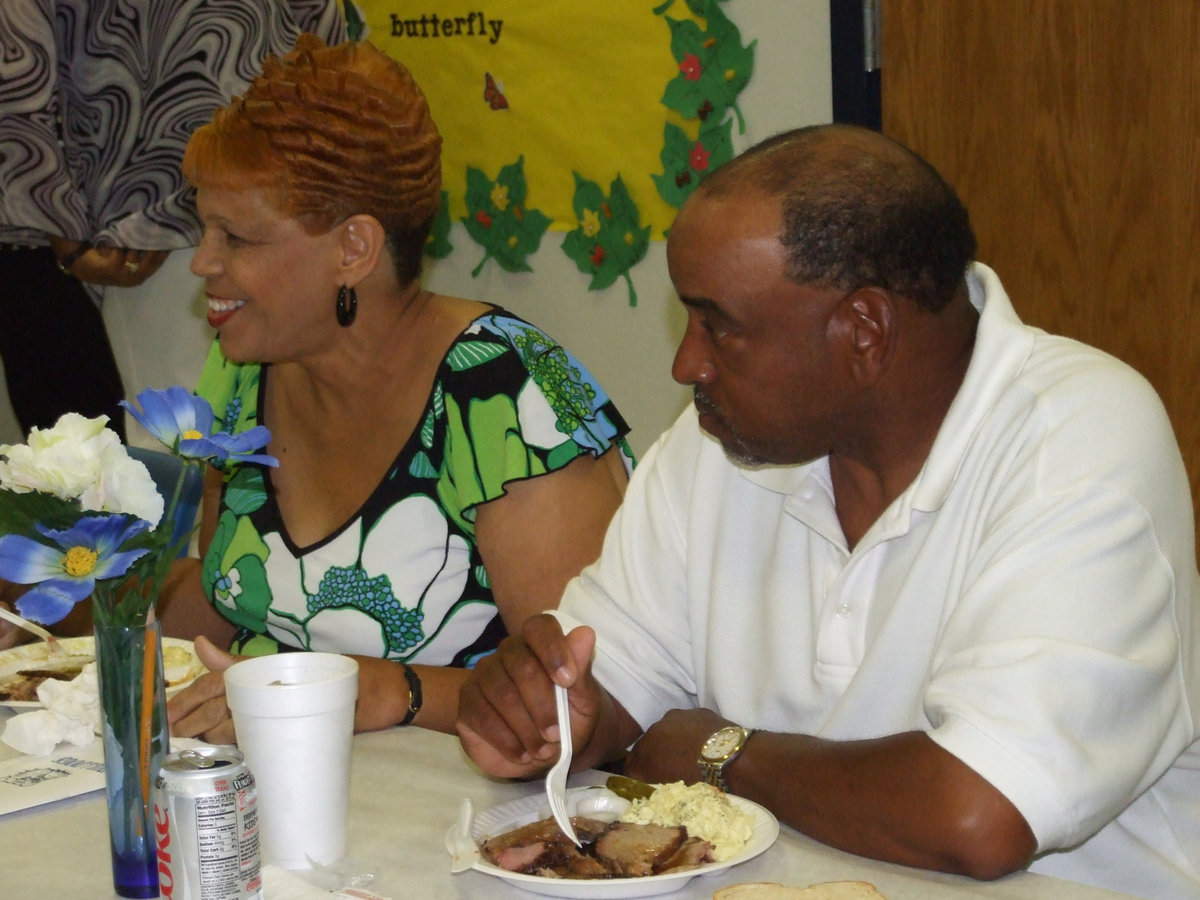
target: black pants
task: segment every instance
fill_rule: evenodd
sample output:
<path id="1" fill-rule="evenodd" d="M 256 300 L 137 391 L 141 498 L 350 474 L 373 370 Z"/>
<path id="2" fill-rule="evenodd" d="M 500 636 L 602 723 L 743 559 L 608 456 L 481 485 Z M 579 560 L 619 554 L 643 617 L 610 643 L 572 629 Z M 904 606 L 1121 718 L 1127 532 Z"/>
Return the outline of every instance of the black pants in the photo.
<path id="1" fill-rule="evenodd" d="M 76 412 L 90 418 L 103 414 L 109 416 L 109 426 L 125 440 L 124 411 L 119 404 L 125 393 L 101 313 L 78 280 L 59 272 L 49 247 L 34 248 L 0 245 L 0 348 L 10 401 L 24 434 L 32 427 L 51 427 L 64 412 Z"/>

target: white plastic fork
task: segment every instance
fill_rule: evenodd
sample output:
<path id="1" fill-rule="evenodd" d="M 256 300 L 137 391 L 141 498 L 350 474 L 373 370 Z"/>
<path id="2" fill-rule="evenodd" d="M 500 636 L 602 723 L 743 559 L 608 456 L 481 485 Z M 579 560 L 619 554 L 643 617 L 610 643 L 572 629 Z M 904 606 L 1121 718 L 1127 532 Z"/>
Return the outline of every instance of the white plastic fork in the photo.
<path id="1" fill-rule="evenodd" d="M 570 726 L 569 706 L 567 690 L 561 686 L 555 684 L 555 694 L 560 740 L 560 757 L 547 773 L 546 780 L 546 792 L 552 816 L 565 835 L 577 846 L 581 845 L 569 817 L 566 798 L 566 782 L 571 763 L 573 750 Z"/>
<path id="2" fill-rule="evenodd" d="M 0 617 L 25 630 L 43 639 L 47 645 L 47 657 L 53 659 L 63 655 L 61 648 L 54 635 L 44 628 L 8 610 L 0 605 Z"/>
<path id="3" fill-rule="evenodd" d="M 470 869 L 479 858 L 479 849 L 472 837 L 472 825 L 474 814 L 473 802 L 468 798 L 464 798 L 461 802 L 458 821 L 448 831 L 445 838 L 445 845 L 452 858 L 451 865 L 451 874 L 457 874 Z"/>

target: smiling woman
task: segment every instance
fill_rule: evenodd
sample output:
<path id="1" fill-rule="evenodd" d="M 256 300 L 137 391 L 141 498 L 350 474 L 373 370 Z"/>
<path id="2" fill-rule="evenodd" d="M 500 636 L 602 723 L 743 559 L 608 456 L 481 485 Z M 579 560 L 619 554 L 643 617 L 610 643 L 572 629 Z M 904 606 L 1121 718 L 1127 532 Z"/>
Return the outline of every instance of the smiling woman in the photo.
<path id="1" fill-rule="evenodd" d="M 422 252 L 440 202 L 440 139 L 421 90 L 404 68 L 366 43 L 331 46 L 303 35 L 292 53 L 269 61 L 249 90 L 195 133 L 184 159 L 206 231 L 191 266 L 205 281 L 210 323 L 219 329 L 198 389 L 234 435 L 268 425 L 278 468 L 270 473 L 232 461 L 208 487 L 200 543 L 203 559 L 181 567 L 163 621 L 179 636 L 206 635 L 242 654 L 292 649 L 357 654 L 360 664 L 359 729 L 410 723 L 449 730 L 466 670 L 532 613 L 556 605 L 567 580 L 598 555 L 604 531 L 623 494 L 631 460 L 625 440 L 627 426 L 603 389 L 574 356 L 538 328 L 489 304 L 424 291 L 419 281 Z M 232 736 L 219 672 L 233 660 L 198 640 L 199 651 L 214 674 L 171 702 L 175 732 L 223 741 Z"/>

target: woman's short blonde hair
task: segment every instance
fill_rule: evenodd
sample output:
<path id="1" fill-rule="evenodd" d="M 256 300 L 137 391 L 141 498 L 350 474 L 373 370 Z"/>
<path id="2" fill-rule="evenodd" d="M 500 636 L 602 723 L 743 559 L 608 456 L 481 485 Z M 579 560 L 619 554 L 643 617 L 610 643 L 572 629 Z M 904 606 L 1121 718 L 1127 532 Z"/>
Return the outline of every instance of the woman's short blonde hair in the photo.
<path id="1" fill-rule="evenodd" d="M 315 35 L 301 34 L 291 53 L 266 59 L 262 73 L 249 88 L 192 135 L 183 158 L 183 173 L 193 185 L 244 188 L 250 186 L 263 190 L 280 213 L 297 218 L 309 233 L 321 233 L 356 213 L 374 216 L 383 226 L 401 283 L 406 284 L 419 275 L 422 252 L 441 199 L 440 137 L 423 93 L 406 68 L 368 43 L 349 42 L 330 47 Z"/>

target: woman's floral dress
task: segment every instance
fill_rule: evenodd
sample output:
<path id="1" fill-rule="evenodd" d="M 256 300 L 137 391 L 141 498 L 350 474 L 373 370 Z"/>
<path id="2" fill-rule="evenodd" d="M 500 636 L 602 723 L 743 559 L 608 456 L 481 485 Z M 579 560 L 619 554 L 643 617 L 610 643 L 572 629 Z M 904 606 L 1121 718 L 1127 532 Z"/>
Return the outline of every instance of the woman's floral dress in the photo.
<path id="1" fill-rule="evenodd" d="M 584 452 L 598 455 L 617 445 L 629 469 L 628 427 L 603 390 L 579 361 L 540 330 L 504 311 L 493 310 L 475 320 L 452 344 L 439 368 L 418 428 L 404 443 L 385 477 L 356 515 L 324 540 L 299 548 L 289 538 L 274 497 L 269 472 L 260 466 L 227 466 L 216 533 L 203 562 L 203 587 L 219 612 L 240 628 L 233 647 L 244 654 L 290 648 L 357 654 L 437 665 L 469 666 L 494 649 L 505 633 L 475 539 L 475 507 L 503 495 L 505 483 L 539 476 L 563 467 Z M 196 390 L 211 403 L 223 427 L 236 433 L 259 424 L 257 413 L 268 368 L 224 359 L 216 341 Z"/>

